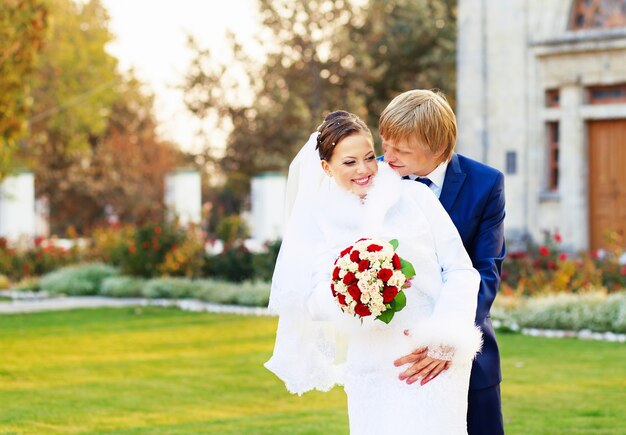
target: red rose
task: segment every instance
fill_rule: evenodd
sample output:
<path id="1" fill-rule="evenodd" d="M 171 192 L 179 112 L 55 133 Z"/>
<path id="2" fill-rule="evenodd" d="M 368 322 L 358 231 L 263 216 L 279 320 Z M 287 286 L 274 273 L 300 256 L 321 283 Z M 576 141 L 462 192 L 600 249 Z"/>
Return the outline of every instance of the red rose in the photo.
<path id="1" fill-rule="evenodd" d="M 559 232 L 555 232 L 554 237 L 554 241 L 557 243 L 561 243 L 562 239 L 562 238 Z"/>
<path id="2" fill-rule="evenodd" d="M 362 241 L 369 240 L 366 238 L 362 238 L 358 240 L 354 243 L 357 243 Z"/>
<path id="3" fill-rule="evenodd" d="M 393 286 L 389 286 L 384 288 L 382 295 L 383 295 L 383 302 L 385 303 L 389 303 L 395 298 L 399 291 L 398 291 L 397 287 Z"/>
<path id="4" fill-rule="evenodd" d="M 339 256 L 339 257 L 343 257 L 346 254 L 351 250 L 353 246 L 350 246 L 348 247 L 342 251 L 341 252 Z"/>
<path id="5" fill-rule="evenodd" d="M 355 307 L 355 313 L 361 317 L 366 317 L 372 314 L 371 313 L 371 312 L 367 306 L 361 303 L 358 303 Z"/>
<path id="6" fill-rule="evenodd" d="M 351 295 L 354 300 L 358 302 L 360 301 L 361 293 L 360 288 L 359 290 L 358 286 L 353 284 L 349 286 L 347 292 Z"/>
<path id="7" fill-rule="evenodd" d="M 358 267 L 359 272 L 362 272 L 370 268 L 370 262 L 367 260 L 363 260 L 359 262 Z"/>
<path id="8" fill-rule="evenodd" d="M 337 297 L 338 301 L 341 305 L 345 306 L 347 305 L 345 297 L 343 294 L 338 294 Z"/>
<path id="9" fill-rule="evenodd" d="M 382 246 L 374 244 L 372 244 L 368 246 L 367 249 L 368 252 L 378 252 L 382 250 L 383 248 Z"/>
<path id="10" fill-rule="evenodd" d="M 382 280 L 383 282 L 387 282 L 392 276 L 393 275 L 393 271 L 391 269 L 383 268 L 378 273 L 378 278 Z"/>
<path id="11" fill-rule="evenodd" d="M 559 260 L 562 261 L 566 261 L 567 259 L 567 255 L 566 253 L 563 253 L 559 254 Z"/>
<path id="12" fill-rule="evenodd" d="M 550 254 L 550 250 L 545 246 L 541 246 L 539 249 L 539 254 L 542 256 L 549 256 Z"/>
<path id="13" fill-rule="evenodd" d="M 339 273 L 340 271 L 339 267 L 335 267 L 332 274 L 332 279 L 336 281 L 339 280 Z"/>
<path id="14" fill-rule="evenodd" d="M 401 262 L 400 259 L 396 253 L 395 252 L 392 258 L 392 262 L 394 269 L 399 270 L 402 268 Z"/>
<path id="15" fill-rule="evenodd" d="M 337 295 L 337 293 L 334 288 L 334 284 L 332 283 L 331 282 L 330 286 L 333 297 L 336 297 Z"/>
<path id="16" fill-rule="evenodd" d="M 356 281 L 356 278 L 353 272 L 347 272 L 343 279 L 343 283 L 346 285 L 349 285 Z"/>
<path id="17" fill-rule="evenodd" d="M 359 253 L 357 250 L 355 250 L 351 252 L 350 256 L 350 260 L 355 263 L 359 263 L 360 260 Z"/>

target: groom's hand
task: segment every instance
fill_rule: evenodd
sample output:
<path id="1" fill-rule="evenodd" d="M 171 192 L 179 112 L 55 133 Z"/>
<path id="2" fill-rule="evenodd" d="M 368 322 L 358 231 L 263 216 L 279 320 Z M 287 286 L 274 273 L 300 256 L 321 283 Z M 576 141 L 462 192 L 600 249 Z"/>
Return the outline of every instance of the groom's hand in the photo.
<path id="1" fill-rule="evenodd" d="M 406 370 L 399 375 L 399 379 L 402 381 L 406 380 L 407 384 L 411 384 L 421 379 L 421 385 L 424 385 L 434 379 L 450 366 L 450 362 L 433 358 L 427 356 L 427 348 L 421 348 L 414 351 L 410 354 L 402 357 L 394 361 L 394 365 L 397 367 L 407 364 L 411 364 Z"/>

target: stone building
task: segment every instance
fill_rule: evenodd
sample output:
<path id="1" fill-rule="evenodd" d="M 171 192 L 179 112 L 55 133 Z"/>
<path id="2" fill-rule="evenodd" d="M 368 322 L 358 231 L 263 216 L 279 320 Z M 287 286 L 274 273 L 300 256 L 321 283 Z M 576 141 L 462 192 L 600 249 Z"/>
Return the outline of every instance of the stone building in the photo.
<path id="1" fill-rule="evenodd" d="M 502 170 L 506 175 L 507 214 L 506 221 L 507 236 L 512 239 L 528 235 L 541 242 L 544 230 L 558 230 L 562 236 L 564 249 L 597 249 L 604 245 L 605 235 L 612 231 L 626 232 L 626 0 L 460 0 L 458 12 L 458 79 L 457 112 L 459 127 L 458 151 Z"/>

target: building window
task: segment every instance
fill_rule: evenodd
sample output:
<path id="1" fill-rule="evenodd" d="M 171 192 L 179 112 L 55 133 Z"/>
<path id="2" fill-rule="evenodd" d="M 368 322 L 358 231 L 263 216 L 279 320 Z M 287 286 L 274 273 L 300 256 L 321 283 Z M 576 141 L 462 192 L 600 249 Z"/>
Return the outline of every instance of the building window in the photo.
<path id="1" fill-rule="evenodd" d="M 560 107 L 560 94 L 559 89 L 548 89 L 550 90 L 546 90 L 545 97 L 545 103 L 546 107 L 551 108 L 556 108 Z"/>
<path id="2" fill-rule="evenodd" d="M 548 180 L 547 187 L 549 191 L 558 191 L 559 169 L 559 140 L 560 142 L 559 126 L 559 122 L 548 122 L 547 125 L 548 159 Z"/>
<path id="3" fill-rule="evenodd" d="M 517 173 L 517 153 L 514 151 L 510 151 L 506 152 L 506 174 L 509 175 L 513 175 Z"/>
<path id="4" fill-rule="evenodd" d="M 624 103 L 626 102 L 626 84 L 617 84 L 619 85 L 603 86 L 596 86 L 587 88 L 587 102 L 590 104 L 601 104 Z"/>
<path id="5" fill-rule="evenodd" d="M 596 28 L 605 28 L 626 27 L 626 2 L 622 0 L 575 0 L 573 4 L 572 13 L 569 26 L 569 30 L 580 30 Z"/>

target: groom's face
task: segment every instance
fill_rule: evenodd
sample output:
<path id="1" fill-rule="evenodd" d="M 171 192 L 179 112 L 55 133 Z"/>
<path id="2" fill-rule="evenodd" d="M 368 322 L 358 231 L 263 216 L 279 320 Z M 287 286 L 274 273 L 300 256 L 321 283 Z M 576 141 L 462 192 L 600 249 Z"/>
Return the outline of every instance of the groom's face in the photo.
<path id="1" fill-rule="evenodd" d="M 429 174 L 439 165 L 440 161 L 439 157 L 431 152 L 428 148 L 417 141 L 396 140 L 396 141 L 383 138 L 382 144 L 384 155 L 384 159 L 389 165 L 393 169 L 402 176 L 413 174 L 420 176 L 425 176 Z"/>

